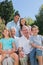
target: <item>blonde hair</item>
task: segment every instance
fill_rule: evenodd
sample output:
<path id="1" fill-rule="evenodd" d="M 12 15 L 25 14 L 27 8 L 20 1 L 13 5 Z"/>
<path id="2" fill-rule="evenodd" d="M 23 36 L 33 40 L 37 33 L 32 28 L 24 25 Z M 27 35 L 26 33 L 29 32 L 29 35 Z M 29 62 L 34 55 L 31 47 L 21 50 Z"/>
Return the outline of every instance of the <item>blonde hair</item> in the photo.
<path id="1" fill-rule="evenodd" d="M 33 25 L 31 28 L 32 31 L 33 28 L 37 28 L 39 31 L 39 27 L 37 25 Z"/>
<path id="2" fill-rule="evenodd" d="M 8 30 L 9 34 L 9 38 L 10 36 L 10 30 L 5 26 L 2 32 L 4 32 L 4 30 Z M 2 34 L 3 39 L 4 37 L 4 35 Z"/>

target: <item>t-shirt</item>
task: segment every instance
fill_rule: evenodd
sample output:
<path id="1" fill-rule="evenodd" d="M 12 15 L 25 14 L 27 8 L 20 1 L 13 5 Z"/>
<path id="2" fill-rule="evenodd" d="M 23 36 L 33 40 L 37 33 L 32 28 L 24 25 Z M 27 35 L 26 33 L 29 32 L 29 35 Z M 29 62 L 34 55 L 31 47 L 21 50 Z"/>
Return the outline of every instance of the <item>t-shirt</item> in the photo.
<path id="1" fill-rule="evenodd" d="M 19 43 L 19 38 L 21 37 L 18 37 L 14 36 L 16 48 L 18 49 Z"/>
<path id="2" fill-rule="evenodd" d="M 18 22 L 17 24 L 13 21 L 10 22 L 5 26 L 10 30 L 13 26 L 16 30 L 16 34 L 15 34 L 18 38 L 20 35 L 20 27 Z"/>
<path id="3" fill-rule="evenodd" d="M 16 41 L 12 38 L 7 38 L 9 39 L 3 38 L 1 40 L 0 38 L 0 43 L 2 43 L 2 48 L 3 50 L 7 50 L 12 49 L 12 43 Z"/>
<path id="4" fill-rule="evenodd" d="M 19 40 L 19 47 L 22 47 L 25 54 L 29 54 L 32 50 L 29 39 L 28 39 L 24 36 L 22 36 Z"/>
<path id="5" fill-rule="evenodd" d="M 43 36 L 39 35 L 35 35 L 37 36 L 32 36 L 31 35 L 30 40 L 31 45 L 33 43 L 37 45 L 42 46 Z M 38 50 L 39 50 L 39 49 L 38 48 Z"/>

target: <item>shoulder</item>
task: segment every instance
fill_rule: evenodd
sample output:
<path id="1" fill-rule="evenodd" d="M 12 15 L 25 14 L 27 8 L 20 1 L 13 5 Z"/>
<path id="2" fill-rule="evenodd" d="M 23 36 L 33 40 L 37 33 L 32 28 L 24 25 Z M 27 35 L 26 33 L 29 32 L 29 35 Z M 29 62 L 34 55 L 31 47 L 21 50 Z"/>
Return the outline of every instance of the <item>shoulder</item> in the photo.
<path id="1" fill-rule="evenodd" d="M 13 23 L 13 21 L 9 22 L 6 24 L 9 25 Z"/>
<path id="2" fill-rule="evenodd" d="M 14 38 L 10 38 L 8 39 L 12 42 L 15 42 L 15 39 Z"/>
<path id="3" fill-rule="evenodd" d="M 4 38 L 1 38 L 0 41 L 0 43 L 4 42 Z"/>

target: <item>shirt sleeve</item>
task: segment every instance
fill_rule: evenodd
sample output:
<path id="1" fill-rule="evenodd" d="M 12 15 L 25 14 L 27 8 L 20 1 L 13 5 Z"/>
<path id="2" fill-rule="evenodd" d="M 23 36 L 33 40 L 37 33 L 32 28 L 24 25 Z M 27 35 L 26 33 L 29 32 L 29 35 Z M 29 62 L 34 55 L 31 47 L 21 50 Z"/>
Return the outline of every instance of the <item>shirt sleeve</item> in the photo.
<path id="1" fill-rule="evenodd" d="M 12 38 L 12 43 L 15 43 L 15 39 Z"/>
<path id="2" fill-rule="evenodd" d="M 2 39 L 0 39 L 0 43 L 2 43 Z"/>
<path id="3" fill-rule="evenodd" d="M 30 37 L 30 44 L 33 44 L 34 42 L 32 37 Z"/>
<path id="4" fill-rule="evenodd" d="M 43 43 L 43 36 L 41 36 L 41 39 Z"/>
<path id="5" fill-rule="evenodd" d="M 10 31 L 11 23 L 10 21 L 8 24 L 7 22 L 6 29 L 7 27 Z"/>

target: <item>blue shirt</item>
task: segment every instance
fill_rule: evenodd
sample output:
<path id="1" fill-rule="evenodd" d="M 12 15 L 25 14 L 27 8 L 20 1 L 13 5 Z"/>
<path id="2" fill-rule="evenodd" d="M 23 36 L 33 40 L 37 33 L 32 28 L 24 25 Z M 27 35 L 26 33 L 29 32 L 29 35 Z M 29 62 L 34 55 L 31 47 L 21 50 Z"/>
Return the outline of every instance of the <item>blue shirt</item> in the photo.
<path id="1" fill-rule="evenodd" d="M 11 22 L 10 22 L 5 26 L 9 29 L 12 29 L 10 28 L 15 27 L 16 31 L 16 36 L 19 37 L 20 35 L 20 27 L 18 23 L 17 24 L 13 21 Z"/>
<path id="2" fill-rule="evenodd" d="M 9 39 L 3 38 L 0 40 L 0 43 L 2 43 L 2 49 L 4 50 L 8 50 L 13 48 L 12 45 L 13 41 L 14 42 L 16 41 L 12 38 L 7 38 Z"/>
<path id="3" fill-rule="evenodd" d="M 31 45 L 33 43 L 37 45 L 42 46 L 43 36 L 39 35 L 35 35 L 37 36 L 32 36 L 31 35 L 30 40 Z"/>

